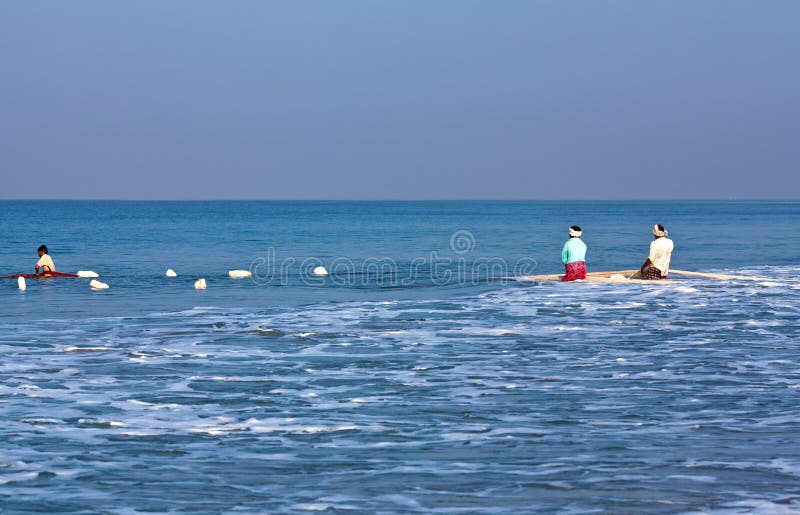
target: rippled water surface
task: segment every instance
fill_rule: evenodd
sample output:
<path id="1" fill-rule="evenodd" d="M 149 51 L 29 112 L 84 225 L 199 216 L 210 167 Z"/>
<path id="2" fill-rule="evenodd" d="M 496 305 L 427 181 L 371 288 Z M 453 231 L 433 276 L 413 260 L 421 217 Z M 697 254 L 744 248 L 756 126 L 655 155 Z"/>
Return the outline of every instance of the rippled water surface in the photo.
<path id="1" fill-rule="evenodd" d="M 475 240 L 470 254 L 449 251 L 453 259 L 495 255 L 512 262 L 522 256 L 534 259 L 543 273 L 557 271 L 560 240 L 549 243 L 550 224 L 565 232 L 559 206 L 539 203 L 372 205 L 268 205 L 60 204 L 42 207 L 70 215 L 65 234 L 45 235 L 50 242 L 85 236 L 54 257 L 62 270 L 77 266 L 99 270 L 112 289 L 93 293 L 82 280 L 31 281 L 24 294 L 8 279 L 0 289 L 0 512 L 293 512 L 316 510 L 379 512 L 641 512 L 788 513 L 800 511 L 800 289 L 797 238 L 776 249 L 758 228 L 799 222 L 798 204 L 664 204 L 676 243 L 675 266 L 767 277 L 767 281 L 725 281 L 673 278 L 666 284 L 570 284 L 489 280 L 438 282 L 422 276 L 404 285 L 381 283 L 378 273 L 362 283 L 303 282 L 299 266 L 283 285 L 227 280 L 225 270 L 248 267 L 270 244 L 298 260 L 312 255 L 326 264 L 336 257 L 396 256 L 402 275 L 415 255 L 439 249 L 445 256 L 452 230 L 468 230 Z M 645 206 L 600 203 L 571 206 L 595 218 L 595 257 L 596 268 L 631 268 L 640 265 L 648 238 L 632 220 Z M 734 220 L 746 237 L 736 253 L 699 248 L 701 229 L 688 230 L 701 220 Z M 0 256 L 10 273 L 30 264 L 31 244 L 13 230 L 23 210 L 17 203 L 3 203 L 5 236 L 26 248 L 5 248 Z M 80 224 L 91 212 L 113 209 L 112 230 L 97 222 L 93 233 Z M 202 231 L 189 224 L 198 209 L 211 209 Z M 200 275 L 209 279 L 209 290 L 196 292 L 190 285 Z M 161 277 L 167 265 L 180 271 L 175 281 Z"/>

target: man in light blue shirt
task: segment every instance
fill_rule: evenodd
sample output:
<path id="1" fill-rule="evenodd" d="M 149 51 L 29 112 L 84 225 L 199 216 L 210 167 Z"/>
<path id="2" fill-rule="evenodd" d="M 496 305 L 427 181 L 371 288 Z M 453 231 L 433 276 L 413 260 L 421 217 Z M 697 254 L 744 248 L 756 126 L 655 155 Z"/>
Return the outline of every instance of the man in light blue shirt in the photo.
<path id="1" fill-rule="evenodd" d="M 570 238 L 565 244 L 562 250 L 562 262 L 565 266 L 565 274 L 561 280 L 565 282 L 578 280 L 586 278 L 586 273 L 585 256 L 587 247 L 585 243 L 581 240 L 582 230 L 580 226 L 570 226 L 569 231 Z"/>

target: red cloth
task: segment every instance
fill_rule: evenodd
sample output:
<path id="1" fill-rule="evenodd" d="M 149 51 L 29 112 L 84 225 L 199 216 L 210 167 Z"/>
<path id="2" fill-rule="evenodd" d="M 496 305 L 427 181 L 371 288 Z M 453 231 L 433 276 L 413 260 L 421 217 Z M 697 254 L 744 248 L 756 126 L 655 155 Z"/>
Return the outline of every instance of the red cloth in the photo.
<path id="1" fill-rule="evenodd" d="M 656 267 L 651 265 L 646 271 L 645 278 L 649 280 L 659 280 L 666 279 L 666 277 L 662 275 L 661 271 Z"/>
<path id="2" fill-rule="evenodd" d="M 584 261 L 580 261 L 565 264 L 565 274 L 561 281 L 566 282 L 578 280 L 586 278 L 586 265 Z"/>

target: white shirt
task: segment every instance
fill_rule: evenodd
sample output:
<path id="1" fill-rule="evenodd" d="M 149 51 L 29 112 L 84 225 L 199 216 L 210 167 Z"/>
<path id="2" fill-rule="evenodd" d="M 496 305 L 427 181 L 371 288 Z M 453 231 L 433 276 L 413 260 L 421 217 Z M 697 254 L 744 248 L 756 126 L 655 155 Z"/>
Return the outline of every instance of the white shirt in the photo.
<path id="1" fill-rule="evenodd" d="M 674 246 L 673 242 L 671 239 L 664 237 L 660 237 L 651 242 L 649 257 L 652 266 L 654 266 L 659 270 L 660 270 L 663 276 L 667 276 L 669 272 L 669 267 L 671 256 Z"/>
<path id="2" fill-rule="evenodd" d="M 45 254 L 37 261 L 36 266 L 44 269 L 44 271 L 56 271 L 54 263 L 52 259 L 48 254 Z"/>

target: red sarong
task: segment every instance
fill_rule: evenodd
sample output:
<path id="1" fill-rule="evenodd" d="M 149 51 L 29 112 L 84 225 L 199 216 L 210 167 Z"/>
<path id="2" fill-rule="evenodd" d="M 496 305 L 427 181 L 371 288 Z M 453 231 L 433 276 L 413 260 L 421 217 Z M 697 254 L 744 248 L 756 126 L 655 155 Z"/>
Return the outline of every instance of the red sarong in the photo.
<path id="1" fill-rule="evenodd" d="M 561 281 L 566 282 L 584 279 L 586 278 L 586 266 L 585 262 L 581 261 L 565 264 L 565 274 Z"/>
<path id="2" fill-rule="evenodd" d="M 651 265 L 647 270 L 645 275 L 645 279 L 650 280 L 659 280 L 666 279 L 666 276 L 663 276 L 660 270 L 654 266 Z"/>

